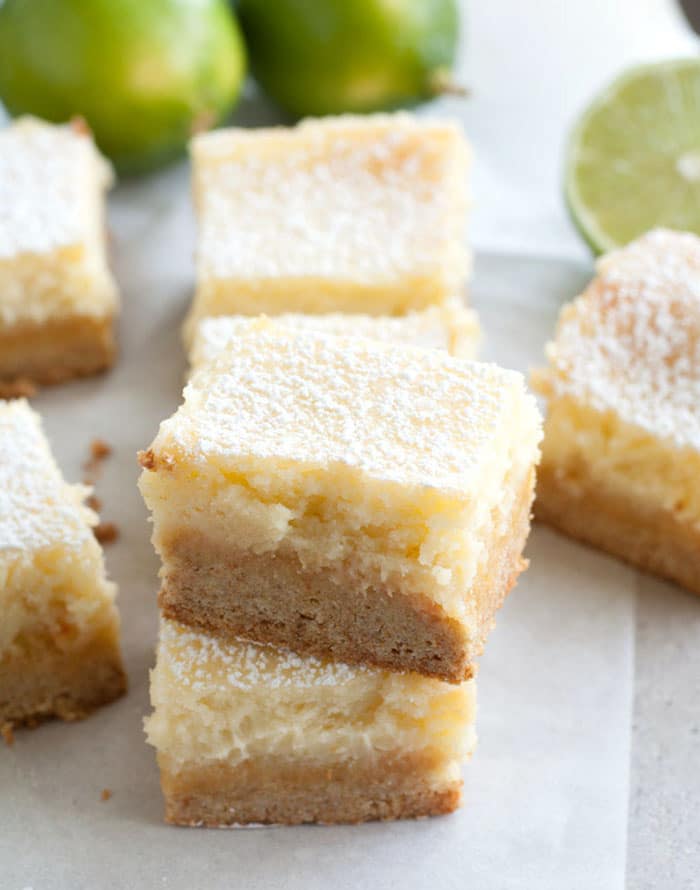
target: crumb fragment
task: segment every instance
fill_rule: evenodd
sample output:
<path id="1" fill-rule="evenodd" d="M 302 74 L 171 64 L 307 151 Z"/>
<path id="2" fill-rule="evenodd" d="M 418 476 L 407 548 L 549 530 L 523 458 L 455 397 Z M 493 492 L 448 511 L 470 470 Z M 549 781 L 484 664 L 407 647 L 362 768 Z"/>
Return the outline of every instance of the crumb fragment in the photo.
<path id="1" fill-rule="evenodd" d="M 0 398 L 8 399 L 19 398 L 31 398 L 35 396 L 38 390 L 37 385 L 27 378 L 19 378 L 13 381 L 5 382 L 0 382 Z"/>
<path id="2" fill-rule="evenodd" d="M 101 466 L 104 460 L 112 454 L 113 450 L 108 443 L 101 439 L 94 439 L 90 444 L 88 459 L 83 464 L 83 483 L 90 485 L 95 483 L 101 474 Z"/>
<path id="3" fill-rule="evenodd" d="M 137 451 L 137 459 L 141 467 L 146 470 L 154 470 L 156 466 L 156 462 L 154 453 L 152 449 L 149 449 L 145 451 Z"/>
<path id="4" fill-rule="evenodd" d="M 0 725 L 0 734 L 3 738 L 7 746 L 10 747 L 14 744 L 14 736 L 13 727 L 12 723 L 7 722 Z"/>
<path id="5" fill-rule="evenodd" d="M 113 795 L 112 789 L 104 788 L 101 793 L 100 798 L 101 801 L 104 802 L 108 801 Z"/>
<path id="6" fill-rule="evenodd" d="M 112 447 L 102 439 L 93 439 L 90 444 L 88 457 L 83 466 L 83 482 L 87 485 L 95 485 L 101 474 L 101 466 L 103 461 L 112 454 Z M 96 538 L 100 543 L 107 544 L 114 542 L 119 536 L 118 527 L 113 522 L 100 522 L 93 530 Z M 86 499 L 86 505 L 98 513 L 102 509 L 102 503 L 99 497 L 92 492 Z"/>
<path id="7" fill-rule="evenodd" d="M 112 447 L 102 439 L 96 439 L 92 441 L 90 446 L 91 458 L 95 460 L 101 460 L 109 457 L 112 453 Z"/>
<path id="8" fill-rule="evenodd" d="M 107 544 L 112 543 L 118 539 L 119 535 L 119 530 L 116 524 L 111 522 L 102 522 L 95 526 L 93 530 L 96 539 L 102 544 Z"/>

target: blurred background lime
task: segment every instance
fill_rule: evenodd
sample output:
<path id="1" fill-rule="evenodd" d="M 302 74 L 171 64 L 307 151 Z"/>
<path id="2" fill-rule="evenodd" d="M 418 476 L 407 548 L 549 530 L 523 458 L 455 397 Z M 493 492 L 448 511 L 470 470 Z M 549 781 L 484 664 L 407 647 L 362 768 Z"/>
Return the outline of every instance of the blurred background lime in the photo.
<path id="1" fill-rule="evenodd" d="M 254 75 L 266 92 L 284 109 L 296 116 L 319 115 L 348 112 L 363 113 L 409 105 L 431 97 L 441 90 L 454 62 L 458 39 L 459 19 L 456 0 L 237 0 L 236 7 L 247 42 Z"/>
<path id="2" fill-rule="evenodd" d="M 29 113 L 57 123 L 79 114 L 88 122 L 101 149 L 122 173 L 136 173 L 152 169 L 182 154 L 193 131 L 214 126 L 228 114 L 236 102 L 245 73 L 246 53 L 237 23 L 226 0 L 6 0 L 0 3 L 0 98 L 12 115 Z"/>

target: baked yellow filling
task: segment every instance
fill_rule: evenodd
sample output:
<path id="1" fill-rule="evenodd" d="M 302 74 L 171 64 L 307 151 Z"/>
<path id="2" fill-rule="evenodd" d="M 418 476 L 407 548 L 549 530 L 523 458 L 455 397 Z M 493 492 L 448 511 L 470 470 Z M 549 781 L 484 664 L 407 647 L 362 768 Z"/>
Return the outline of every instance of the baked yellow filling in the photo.
<path id="1" fill-rule="evenodd" d="M 186 389 L 184 405 L 161 428 L 151 447 L 139 485 L 153 516 L 155 548 L 162 554 L 184 533 L 200 538 L 213 548 L 273 554 L 279 548 L 295 552 L 304 567 L 393 580 L 441 605 L 448 615 L 476 626 L 478 604 L 469 597 L 470 586 L 489 556 L 491 542 L 507 534 L 517 499 L 521 498 L 539 455 L 540 419 L 533 398 L 526 393 L 522 375 L 493 366 L 457 360 L 439 350 L 403 348 L 363 339 L 331 338 L 313 331 L 294 332 L 264 320 L 249 320 L 216 361 L 195 373 Z"/>
<path id="2" fill-rule="evenodd" d="M 541 467 L 575 498 L 584 488 L 597 489 L 659 509 L 690 525 L 700 525 L 700 493 L 697 484 L 700 463 L 700 239 L 693 235 L 658 229 L 600 260 L 596 277 L 583 294 L 562 310 L 554 340 L 548 347 L 549 366 L 534 376 L 534 383 L 549 402 Z"/>
<path id="3" fill-rule="evenodd" d="M 192 145 L 195 201 L 199 219 L 196 295 L 187 328 L 191 338 L 198 320 L 209 315 L 347 312 L 399 315 L 442 302 L 463 289 L 471 262 L 464 244 L 469 151 L 459 127 L 449 123 L 421 120 L 404 113 L 358 117 L 351 116 L 304 121 L 292 128 L 222 130 L 196 137 Z"/>
<path id="4" fill-rule="evenodd" d="M 434 768 L 459 772 L 459 766 L 474 749 L 475 681 L 451 684 L 409 673 L 405 674 L 299 656 L 282 649 L 245 641 L 222 641 L 190 630 L 177 622 L 162 619 L 156 666 L 151 674 L 152 715 L 145 721 L 148 739 L 167 760 L 170 766 L 223 761 L 231 765 L 272 757 L 281 761 L 338 764 L 394 754 L 421 754 Z"/>
<path id="5" fill-rule="evenodd" d="M 102 553 L 92 531 L 97 517 L 82 504 L 88 489 L 65 483 L 53 460 L 37 416 L 24 400 L 0 403 L 0 596 L 0 662 L 21 655 L 38 637 L 58 651 L 78 649 L 94 638 L 111 638 L 115 645 L 118 634 L 118 617 L 114 603 L 116 588 L 106 577 Z"/>
<path id="6" fill-rule="evenodd" d="M 107 266 L 104 215 L 104 195 L 112 180 L 111 169 L 97 151 L 89 134 L 70 125 L 56 127 L 31 118 L 21 118 L 0 132 L 0 330 L 75 317 L 111 318 L 118 309 L 117 289 Z"/>

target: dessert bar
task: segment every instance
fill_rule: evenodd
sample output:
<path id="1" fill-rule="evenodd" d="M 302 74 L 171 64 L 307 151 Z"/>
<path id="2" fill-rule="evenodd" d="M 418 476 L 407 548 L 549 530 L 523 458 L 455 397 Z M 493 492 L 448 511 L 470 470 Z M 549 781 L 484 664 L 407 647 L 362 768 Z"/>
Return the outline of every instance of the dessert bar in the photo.
<path id="1" fill-rule="evenodd" d="M 458 125 L 401 114 L 349 116 L 304 121 L 294 127 L 219 130 L 196 137 L 192 144 L 194 197 L 199 219 L 196 295 L 185 335 L 191 339 L 198 319 L 211 315 L 346 312 L 394 315 L 425 308 L 462 293 L 471 263 L 464 239 L 468 198 L 469 149 Z"/>
<path id="2" fill-rule="evenodd" d="M 0 131 L 0 388 L 9 389 L 18 381 L 51 383 L 100 371 L 112 365 L 115 352 L 113 326 L 118 304 L 117 291 L 106 262 L 104 211 L 104 194 L 111 181 L 111 169 L 98 153 L 88 132 L 79 125 L 54 126 L 29 118 L 23 118 Z"/>
<path id="3" fill-rule="evenodd" d="M 562 531 L 700 593 L 700 256 L 700 239 L 694 235 L 658 229 L 598 262 L 597 276 L 581 296 L 562 310 L 555 337 L 548 350 L 549 364 L 533 381 L 548 401 L 542 464 L 538 480 L 536 516 Z"/>
<path id="4" fill-rule="evenodd" d="M 540 416 L 520 374 L 493 366 L 458 360 L 440 351 L 288 329 L 263 319 L 250 320 L 216 360 L 196 371 L 185 390 L 183 406 L 163 424 L 150 449 L 141 454 L 141 490 L 154 519 L 153 543 L 162 559 L 160 603 L 165 615 L 215 635 L 250 638 L 350 663 L 368 662 L 394 670 L 410 670 L 454 681 L 469 677 L 500 605 L 525 564 L 521 555 L 528 532 L 540 430 Z"/>
<path id="5" fill-rule="evenodd" d="M 0 725 L 29 723 L 44 717 L 78 718 L 125 692 L 125 679 L 119 649 L 119 621 L 114 601 L 116 589 L 106 578 L 102 552 L 94 536 L 95 514 L 83 505 L 88 489 L 65 483 L 52 457 L 38 418 L 24 400 L 0 402 L 0 614 Z"/>
<path id="6" fill-rule="evenodd" d="M 427 816 L 451 812 L 459 805 L 461 794 L 461 765 L 474 750 L 475 681 L 454 685 L 412 674 L 398 674 L 373 668 L 321 661 L 312 656 L 303 658 L 282 649 L 239 640 L 221 641 L 201 634 L 172 621 L 162 619 L 156 666 L 151 675 L 152 714 L 145 723 L 149 741 L 157 748 L 168 821 L 175 824 L 218 826 L 255 823 L 349 822 Z"/>

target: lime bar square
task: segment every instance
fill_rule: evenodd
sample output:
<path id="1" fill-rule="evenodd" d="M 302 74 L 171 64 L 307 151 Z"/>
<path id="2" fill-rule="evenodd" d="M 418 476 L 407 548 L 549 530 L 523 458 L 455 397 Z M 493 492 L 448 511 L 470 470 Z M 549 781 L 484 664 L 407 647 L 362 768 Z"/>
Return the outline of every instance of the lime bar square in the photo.
<path id="1" fill-rule="evenodd" d="M 454 682 L 470 677 L 500 606 L 526 564 L 521 555 L 528 532 L 541 427 L 538 410 L 519 373 L 456 358 L 443 351 L 292 329 L 266 319 L 248 319 L 214 362 L 201 366 L 185 389 L 184 405 L 164 423 L 150 448 L 142 454 L 140 488 L 153 517 L 153 542 L 162 560 L 160 604 L 165 616 L 221 637 L 244 637 L 331 659 L 421 673 Z"/>
<path id="2" fill-rule="evenodd" d="M 43 384 L 97 372 L 111 365 L 115 356 L 114 319 L 118 310 L 117 289 L 107 263 L 104 197 L 112 181 L 112 169 L 97 151 L 89 132 L 79 123 L 55 126 L 30 118 L 21 118 L 0 132 L 0 388 L 21 379 Z"/>
<path id="3" fill-rule="evenodd" d="M 189 322 L 190 335 L 196 319 L 209 315 L 296 312 L 357 312 L 392 315 L 427 308 L 463 291 L 471 261 L 464 242 L 468 195 L 469 148 L 460 128 L 452 123 L 418 119 L 405 113 L 362 117 L 348 116 L 303 122 L 292 128 L 221 130 L 197 137 L 192 144 L 195 201 L 199 219 L 196 295 Z"/>

